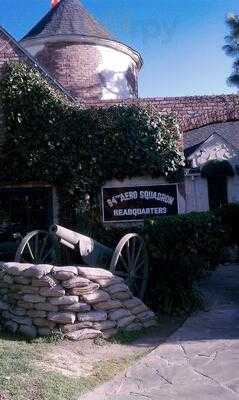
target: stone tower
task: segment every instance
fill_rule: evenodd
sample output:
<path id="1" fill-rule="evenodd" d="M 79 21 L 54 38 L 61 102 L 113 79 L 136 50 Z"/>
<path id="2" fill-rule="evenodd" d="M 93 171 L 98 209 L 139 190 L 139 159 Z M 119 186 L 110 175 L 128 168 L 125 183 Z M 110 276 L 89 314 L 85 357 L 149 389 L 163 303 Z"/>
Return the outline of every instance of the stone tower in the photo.
<path id="1" fill-rule="evenodd" d="M 128 46 L 116 40 L 89 14 L 78 0 L 62 0 L 49 11 L 30 31 L 21 41 L 22 46 L 57 80 L 61 83 L 63 87 L 79 100 L 100 100 L 134 98 L 138 96 L 138 76 L 142 63 L 140 54 Z"/>

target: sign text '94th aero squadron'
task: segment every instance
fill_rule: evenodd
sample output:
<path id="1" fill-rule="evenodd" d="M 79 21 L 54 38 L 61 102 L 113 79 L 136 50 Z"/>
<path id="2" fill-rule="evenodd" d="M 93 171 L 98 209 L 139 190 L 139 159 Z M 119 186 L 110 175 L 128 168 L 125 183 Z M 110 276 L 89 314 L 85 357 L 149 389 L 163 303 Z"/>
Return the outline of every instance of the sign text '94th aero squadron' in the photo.
<path id="1" fill-rule="evenodd" d="M 162 215 L 171 215 L 178 214 L 178 201 L 177 184 L 168 184 L 163 185 L 141 186 L 130 187 L 102 188 L 103 212 L 103 218 L 104 222 L 137 221 L 141 221 L 149 217 L 156 217 Z"/>

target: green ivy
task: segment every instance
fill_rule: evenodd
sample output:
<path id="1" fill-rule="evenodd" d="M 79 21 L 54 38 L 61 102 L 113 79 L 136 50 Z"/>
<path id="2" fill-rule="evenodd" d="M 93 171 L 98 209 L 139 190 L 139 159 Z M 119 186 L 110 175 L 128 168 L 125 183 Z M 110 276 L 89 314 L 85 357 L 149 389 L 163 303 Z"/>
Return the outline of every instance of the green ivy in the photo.
<path id="1" fill-rule="evenodd" d="M 0 95 L 5 119 L 6 131 L 1 157 L 1 182 L 15 182 L 43 181 L 63 188 L 73 196 L 77 193 L 78 198 L 84 199 L 85 192 L 90 193 L 93 204 L 97 204 L 97 196 L 102 185 L 105 181 L 114 178 L 121 180 L 125 178 L 144 175 L 168 177 L 176 172 L 183 164 L 183 154 L 178 144 L 180 140 L 180 131 L 174 115 L 160 113 L 151 107 L 141 107 L 134 105 L 124 105 L 99 108 L 73 105 L 62 95 L 51 87 L 49 83 L 43 79 L 39 72 L 23 63 L 15 62 L 7 65 L 4 72 L 4 76 L 0 83 Z"/>

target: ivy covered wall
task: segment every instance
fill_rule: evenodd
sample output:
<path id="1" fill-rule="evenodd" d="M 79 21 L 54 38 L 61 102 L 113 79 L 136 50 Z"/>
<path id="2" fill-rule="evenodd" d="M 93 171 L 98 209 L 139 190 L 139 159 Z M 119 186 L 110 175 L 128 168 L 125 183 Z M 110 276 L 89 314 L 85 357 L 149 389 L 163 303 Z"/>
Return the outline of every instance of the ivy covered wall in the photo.
<path id="1" fill-rule="evenodd" d="M 4 76 L 0 83 L 0 95 L 4 113 L 6 132 L 0 158 L 0 183 L 22 183 L 32 181 L 43 181 L 61 188 L 64 193 L 64 201 L 73 204 L 76 198 L 84 202 L 85 194 L 89 193 L 92 205 L 97 206 L 97 195 L 103 183 L 107 180 L 146 175 L 154 177 L 163 176 L 169 177 L 181 168 L 183 164 L 183 154 L 180 145 L 180 131 L 175 117 L 171 114 L 159 113 L 149 107 L 130 106 L 122 105 L 105 108 L 88 108 L 84 105 L 78 106 L 70 103 L 49 85 L 36 70 L 20 62 L 14 62 L 7 65 L 4 72 Z"/>

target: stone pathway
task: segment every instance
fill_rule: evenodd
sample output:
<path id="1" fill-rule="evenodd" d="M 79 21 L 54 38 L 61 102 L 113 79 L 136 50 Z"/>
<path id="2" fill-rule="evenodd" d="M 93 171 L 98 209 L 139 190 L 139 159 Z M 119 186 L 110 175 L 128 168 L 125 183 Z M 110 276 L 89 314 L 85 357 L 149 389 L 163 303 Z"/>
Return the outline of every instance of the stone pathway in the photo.
<path id="1" fill-rule="evenodd" d="M 187 320 L 182 327 L 175 332 L 165 343 L 159 346 L 147 356 L 120 376 L 100 387 L 93 392 L 80 398 L 80 400 L 205 400 L 230 400 L 239 399 L 239 265 L 221 266 L 214 274 L 202 281 L 199 286 L 206 298 L 206 310 L 196 313 Z"/>

